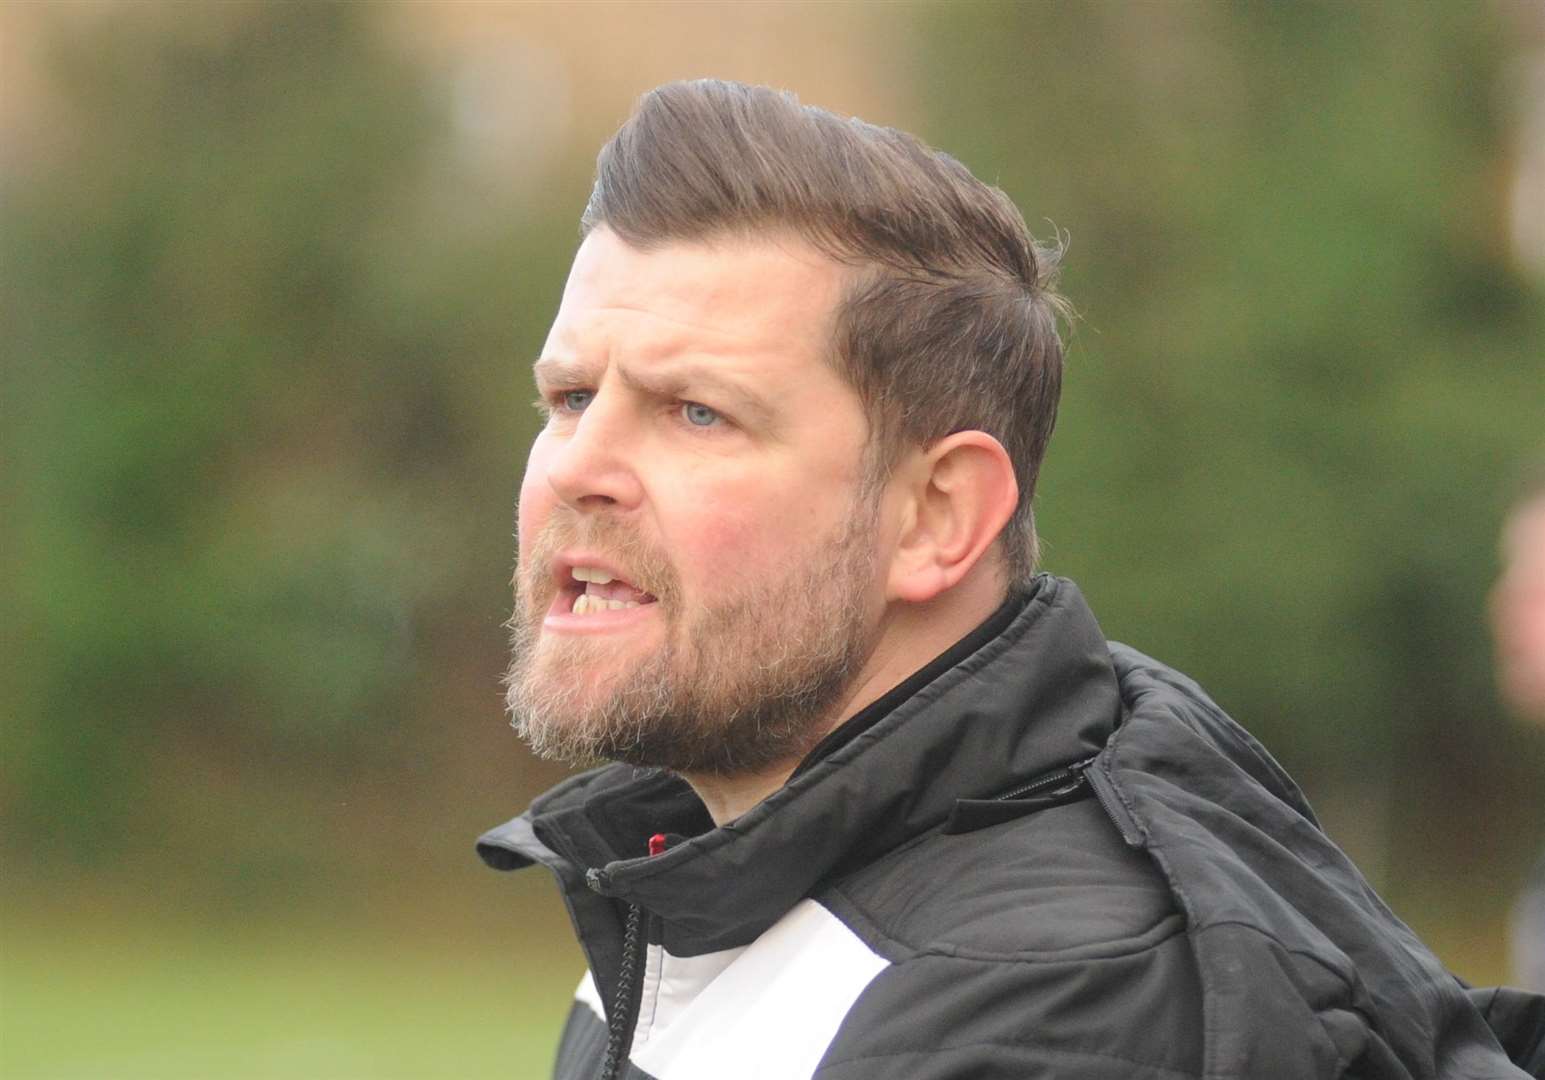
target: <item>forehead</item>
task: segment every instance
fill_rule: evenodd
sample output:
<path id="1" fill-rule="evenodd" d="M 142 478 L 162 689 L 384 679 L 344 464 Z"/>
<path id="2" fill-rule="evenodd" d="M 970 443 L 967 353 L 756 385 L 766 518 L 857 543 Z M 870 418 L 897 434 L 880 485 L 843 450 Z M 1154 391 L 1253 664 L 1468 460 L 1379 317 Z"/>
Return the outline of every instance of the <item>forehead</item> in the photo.
<path id="1" fill-rule="evenodd" d="M 705 242 L 672 242 L 645 251 L 631 246 L 603 227 L 587 236 L 577 254 L 544 353 L 587 357 L 597 350 L 620 350 L 646 359 L 652 354 L 701 349 L 747 359 L 771 357 L 824 359 L 831 347 L 832 319 L 846 280 L 843 268 L 798 240 L 780 237 L 724 237 Z"/>

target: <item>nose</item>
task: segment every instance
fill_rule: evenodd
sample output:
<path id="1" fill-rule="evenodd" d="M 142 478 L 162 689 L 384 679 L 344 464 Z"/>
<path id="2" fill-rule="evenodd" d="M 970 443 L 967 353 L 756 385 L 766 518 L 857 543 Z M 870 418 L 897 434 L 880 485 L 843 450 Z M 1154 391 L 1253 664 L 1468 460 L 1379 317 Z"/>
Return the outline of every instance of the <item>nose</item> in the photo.
<path id="1" fill-rule="evenodd" d="M 578 417 L 571 430 L 555 442 L 547 461 L 547 482 L 559 499 L 577 511 L 630 509 L 638 505 L 643 490 L 636 468 L 636 441 L 622 403 L 606 400 L 608 395 L 598 394 Z"/>

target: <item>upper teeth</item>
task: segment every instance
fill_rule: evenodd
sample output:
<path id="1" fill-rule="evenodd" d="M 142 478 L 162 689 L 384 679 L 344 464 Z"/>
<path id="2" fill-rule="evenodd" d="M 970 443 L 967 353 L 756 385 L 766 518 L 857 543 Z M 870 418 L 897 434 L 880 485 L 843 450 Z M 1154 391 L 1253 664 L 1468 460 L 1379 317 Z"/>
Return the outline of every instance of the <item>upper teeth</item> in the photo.
<path id="1" fill-rule="evenodd" d="M 571 571 L 572 579 L 579 581 L 600 584 L 606 584 L 615 580 L 612 576 L 597 568 L 584 566 L 574 566 Z"/>

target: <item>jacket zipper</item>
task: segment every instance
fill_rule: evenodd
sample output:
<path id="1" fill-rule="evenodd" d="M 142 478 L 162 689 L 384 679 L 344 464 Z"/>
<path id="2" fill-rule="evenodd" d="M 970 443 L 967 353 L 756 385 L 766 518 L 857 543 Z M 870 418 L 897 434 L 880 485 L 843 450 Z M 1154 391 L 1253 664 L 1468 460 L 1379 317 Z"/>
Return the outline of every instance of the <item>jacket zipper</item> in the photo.
<path id="1" fill-rule="evenodd" d="M 648 934 L 644 926 L 644 913 L 640 905 L 630 903 L 625 922 L 622 953 L 612 1007 L 608 1015 L 608 1040 L 599 1080 L 616 1080 L 623 1063 L 628 1060 L 632 1037 L 636 1026 L 639 993 L 635 984 L 647 962 Z M 656 833 L 648 839 L 648 853 L 650 857 L 658 856 L 666 850 L 668 838 L 664 833 Z M 605 870 L 593 869 L 586 876 L 591 887 L 604 893 L 606 884 Z"/>
<path id="2" fill-rule="evenodd" d="M 1144 843 L 1141 831 L 1112 788 L 1107 777 L 1096 768 L 1098 754 L 1038 777 L 997 797 L 995 801 L 1005 801 L 1022 798 L 1050 789 L 1059 794 L 1068 794 L 1087 783 L 1107 816 L 1117 828 L 1124 842 L 1131 847 L 1143 847 Z"/>
<path id="3" fill-rule="evenodd" d="M 1092 789 L 1098 802 L 1108 817 L 1117 828 L 1124 842 L 1130 847 L 1141 848 L 1146 845 L 1142 831 L 1114 790 L 1108 777 L 1098 768 L 1094 759 L 1090 759 L 1084 766 L 1084 774 Z"/>
<path id="4" fill-rule="evenodd" d="M 636 1020 L 633 1014 L 635 1010 L 635 983 L 644 964 L 647 947 L 647 936 L 643 930 L 643 909 L 638 905 L 630 903 L 626 919 L 622 954 L 613 1001 L 608 1017 L 608 1040 L 599 1080 L 617 1080 L 621 1066 L 628 1058 L 628 1047 Z"/>
<path id="5" fill-rule="evenodd" d="M 1085 782 L 1084 772 L 1096 759 L 1091 757 L 1035 778 L 1007 792 L 995 797 L 995 801 L 1005 801 L 1022 798 L 1048 788 L 1065 788 L 1070 790 Z"/>

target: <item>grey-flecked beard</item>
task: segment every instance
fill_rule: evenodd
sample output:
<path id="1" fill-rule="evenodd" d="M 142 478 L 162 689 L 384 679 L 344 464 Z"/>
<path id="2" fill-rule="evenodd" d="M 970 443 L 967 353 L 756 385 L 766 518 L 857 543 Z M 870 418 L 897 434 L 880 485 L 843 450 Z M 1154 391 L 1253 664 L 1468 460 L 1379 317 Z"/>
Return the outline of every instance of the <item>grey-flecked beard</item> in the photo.
<path id="1" fill-rule="evenodd" d="M 670 563 L 607 519 L 577 520 L 569 513 L 554 517 L 518 574 L 506 699 L 515 729 L 538 755 L 575 764 L 607 760 L 690 773 L 741 776 L 803 757 L 836 718 L 832 715 L 872 648 L 875 632 L 867 604 L 875 572 L 873 533 L 878 501 L 861 494 L 845 527 L 794 560 L 774 582 L 750 586 L 685 611 Z M 632 583 L 656 596 L 665 624 L 665 642 L 653 655 L 607 677 L 611 685 L 587 690 L 565 674 L 584 665 L 604 671 L 609 659 L 592 639 L 541 640 L 541 623 L 557 589 L 546 577 L 552 552 L 580 542 L 589 549 L 613 553 L 638 578 Z"/>

